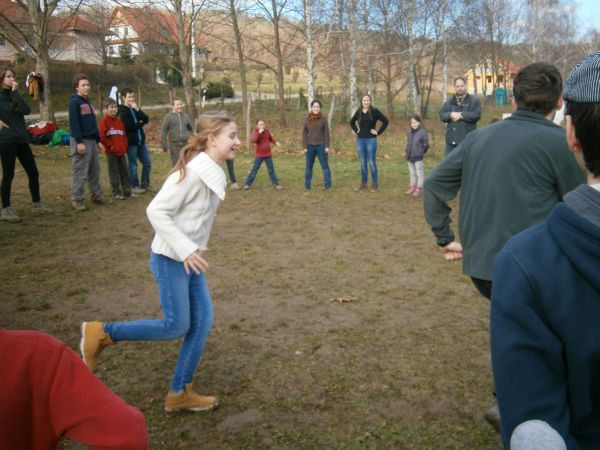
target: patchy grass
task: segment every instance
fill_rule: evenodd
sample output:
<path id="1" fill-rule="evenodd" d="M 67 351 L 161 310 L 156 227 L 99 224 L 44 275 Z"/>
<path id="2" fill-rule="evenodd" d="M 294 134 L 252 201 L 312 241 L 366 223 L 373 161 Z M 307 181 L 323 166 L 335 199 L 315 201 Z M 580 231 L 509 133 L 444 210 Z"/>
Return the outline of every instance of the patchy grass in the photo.
<path id="1" fill-rule="evenodd" d="M 215 307 L 215 324 L 195 380 L 198 391 L 220 396 L 221 407 L 210 413 L 168 415 L 161 410 L 179 348 L 178 342 L 126 342 L 106 350 L 99 361 L 98 376 L 127 401 L 141 409 L 148 421 L 152 449 L 338 448 L 343 449 L 500 449 L 501 439 L 481 418 L 493 400 L 488 331 L 489 306 L 462 274 L 460 265 L 444 262 L 423 219 L 421 200 L 403 196 L 409 178 L 404 155 L 406 121 L 395 121 L 379 142 L 380 193 L 354 193 L 360 174 L 351 136 L 345 124 L 335 126 L 331 162 L 334 189 L 324 193 L 320 168 L 315 167 L 314 188 L 306 194 L 303 190 L 304 161 L 299 142 L 301 116 L 290 118 L 294 126 L 280 127 L 267 115 L 267 124 L 284 145 L 274 160 L 284 191 L 273 190 L 263 167 L 251 191 L 229 191 L 216 218 L 210 243 L 208 280 Z M 48 216 L 30 212 L 26 177 L 20 167 L 13 186 L 13 207 L 24 219 L 20 224 L 0 223 L 0 327 L 44 330 L 77 347 L 81 320 L 125 320 L 160 317 L 157 290 L 146 263 L 153 234 L 144 214 L 150 195 L 115 203 L 77 214 L 69 206 L 70 162 L 64 150 L 36 149 L 44 199 L 56 212 Z M 432 120 L 428 125 L 434 145 L 425 165 L 428 173 L 439 160 L 443 149 L 441 126 Z M 153 153 L 153 178 L 157 186 L 170 168 L 167 154 Z M 253 155 L 243 150 L 235 160 L 239 183 L 250 170 Z M 103 186 L 108 193 L 106 163 L 102 158 Z M 501 112 L 489 110 L 483 123 Z M 66 441 L 61 448 L 81 448 Z M 352 301 L 334 301 L 342 296 Z"/>

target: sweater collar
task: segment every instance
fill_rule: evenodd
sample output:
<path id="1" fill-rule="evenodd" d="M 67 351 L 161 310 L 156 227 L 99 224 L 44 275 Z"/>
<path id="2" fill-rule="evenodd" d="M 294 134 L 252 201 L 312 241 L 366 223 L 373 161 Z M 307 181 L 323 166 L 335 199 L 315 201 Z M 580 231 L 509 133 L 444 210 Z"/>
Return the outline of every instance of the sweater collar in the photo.
<path id="1" fill-rule="evenodd" d="M 219 164 L 218 164 L 204 152 L 201 152 L 188 163 L 187 166 L 188 170 L 194 172 L 218 197 L 222 202 L 225 198 L 226 176 Z"/>

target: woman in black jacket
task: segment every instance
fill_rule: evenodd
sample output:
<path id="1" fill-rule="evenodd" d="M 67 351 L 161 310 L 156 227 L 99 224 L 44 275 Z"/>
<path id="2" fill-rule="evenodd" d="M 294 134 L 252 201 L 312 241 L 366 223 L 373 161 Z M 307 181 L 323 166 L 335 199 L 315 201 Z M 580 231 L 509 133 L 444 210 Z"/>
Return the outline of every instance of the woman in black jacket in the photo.
<path id="1" fill-rule="evenodd" d="M 377 136 L 383 133 L 389 122 L 387 118 L 377 109 L 372 106 L 372 99 L 370 95 L 364 94 L 361 100 L 361 108 L 358 109 L 350 120 L 350 125 L 357 136 L 356 144 L 358 155 L 361 165 L 361 184 L 355 191 L 366 190 L 368 178 L 368 164 L 370 167 L 372 182 L 372 191 L 376 192 L 378 188 L 378 173 L 376 160 L 377 144 Z M 381 122 L 380 128 L 376 130 L 377 121 Z"/>
<path id="2" fill-rule="evenodd" d="M 15 79 L 15 72 L 10 68 L 0 69 L 0 160 L 2 164 L 2 179 L 0 187 L 0 194 L 2 205 L 0 220 L 16 222 L 21 220 L 11 207 L 10 201 L 12 182 L 14 178 L 16 161 L 17 158 L 23 167 L 29 179 L 29 188 L 33 204 L 33 208 L 43 212 L 51 212 L 40 199 L 39 174 L 32 151 L 29 145 L 29 138 L 26 128 L 24 116 L 30 114 L 30 109 L 18 92 L 18 84 Z"/>

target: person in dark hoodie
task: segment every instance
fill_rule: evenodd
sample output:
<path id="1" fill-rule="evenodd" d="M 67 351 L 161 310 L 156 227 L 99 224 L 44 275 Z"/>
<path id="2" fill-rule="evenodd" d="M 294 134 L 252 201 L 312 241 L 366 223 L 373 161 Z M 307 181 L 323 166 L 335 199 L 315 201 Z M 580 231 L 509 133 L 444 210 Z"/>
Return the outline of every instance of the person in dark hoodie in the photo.
<path id="1" fill-rule="evenodd" d="M 119 117 L 124 124 L 128 141 L 128 162 L 132 189 L 132 193 L 139 194 L 146 192 L 155 192 L 150 183 L 151 168 L 152 164 L 150 153 L 145 143 L 145 134 L 143 128 L 149 121 L 148 117 L 139 106 L 136 102 L 134 91 L 130 88 L 126 87 L 120 92 L 124 103 L 119 105 L 118 112 Z M 138 159 L 142 162 L 142 167 L 141 184 L 138 175 L 137 163 Z"/>
<path id="2" fill-rule="evenodd" d="M 11 207 L 10 201 L 12 182 L 14 178 L 16 161 L 18 159 L 22 165 L 29 179 L 29 188 L 31 195 L 33 208 L 43 212 L 51 212 L 40 199 L 39 174 L 32 151 L 29 145 L 29 139 L 25 123 L 24 116 L 30 114 L 30 109 L 18 92 L 18 84 L 15 79 L 15 72 L 8 67 L 0 70 L 0 160 L 2 164 L 2 180 L 0 190 L 2 209 L 0 215 L 0 220 L 15 222 L 22 220 Z"/>
<path id="3" fill-rule="evenodd" d="M 73 87 L 76 92 L 71 98 L 68 106 L 69 122 L 71 132 L 70 147 L 73 160 L 72 167 L 72 206 L 77 211 L 83 211 L 87 209 L 84 203 L 84 189 L 86 180 L 90 187 L 93 202 L 102 205 L 112 203 L 112 200 L 104 198 L 100 183 L 100 168 L 98 151 L 104 152 L 104 148 L 101 142 L 97 124 L 95 110 L 88 97 L 90 90 L 90 83 L 88 77 L 84 74 L 76 74 L 73 80 Z"/>
<path id="4" fill-rule="evenodd" d="M 505 447 L 517 450 L 538 448 L 551 449 L 600 449 L 600 327 L 597 322 L 600 315 L 600 52 L 594 52 L 577 64 L 565 82 L 563 96 L 566 103 L 566 140 L 580 167 L 587 173 L 587 184 L 581 185 L 564 197 L 564 202 L 555 206 L 547 220 L 513 237 L 499 254 L 494 267 L 491 316 L 491 338 L 493 370 L 501 421 L 501 429 Z"/>
<path id="5" fill-rule="evenodd" d="M 422 126 L 422 119 L 417 113 L 410 117 L 410 130 L 407 137 L 406 157 L 408 162 L 410 177 L 409 187 L 405 194 L 417 197 L 421 197 L 424 180 L 424 156 L 429 148 L 429 143 L 427 133 Z"/>

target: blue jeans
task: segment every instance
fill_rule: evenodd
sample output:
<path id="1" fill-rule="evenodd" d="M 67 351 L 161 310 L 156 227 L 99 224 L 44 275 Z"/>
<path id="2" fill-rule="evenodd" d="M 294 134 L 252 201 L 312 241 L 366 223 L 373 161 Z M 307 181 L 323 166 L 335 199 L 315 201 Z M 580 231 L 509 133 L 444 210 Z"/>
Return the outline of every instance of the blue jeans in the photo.
<path id="1" fill-rule="evenodd" d="M 328 156 L 325 150 L 325 144 L 318 144 L 314 145 L 308 144 L 307 147 L 305 177 L 305 188 L 310 190 L 312 179 L 313 169 L 315 158 L 318 158 L 324 177 L 324 185 L 325 189 L 329 189 L 331 186 L 331 174 L 328 162 Z"/>
<path id="2" fill-rule="evenodd" d="M 368 164 L 370 167 L 372 183 L 376 185 L 378 184 L 378 172 L 376 160 L 377 144 L 376 138 L 357 138 L 356 143 L 357 151 L 361 166 L 361 184 L 366 185 L 368 181 Z"/>
<path id="3" fill-rule="evenodd" d="M 132 188 L 139 186 L 140 184 L 138 177 L 137 163 L 138 159 L 142 162 L 142 167 L 141 187 L 145 188 L 150 185 L 150 175 L 152 162 L 151 161 L 151 157 L 147 146 L 145 144 L 139 145 L 129 146 L 127 151 L 129 172 L 130 174 Z"/>
<path id="4" fill-rule="evenodd" d="M 271 181 L 274 186 L 278 186 L 279 182 L 276 176 L 273 162 L 272 157 L 256 157 L 252 168 L 246 180 L 245 185 L 251 186 L 254 181 L 258 171 L 264 161 L 266 163 Z"/>
<path id="5" fill-rule="evenodd" d="M 164 316 L 163 320 L 143 320 L 127 322 L 109 322 L 104 325 L 105 332 L 115 341 L 140 340 L 145 341 L 178 339 L 184 337 L 180 350 L 171 388 L 172 392 L 184 392 L 186 384 L 192 383 L 193 375 L 199 362 L 213 323 L 213 307 L 204 274 L 186 274 L 183 263 L 159 254 L 151 253 L 150 260 L 150 268 L 159 288 L 161 305 Z"/>

